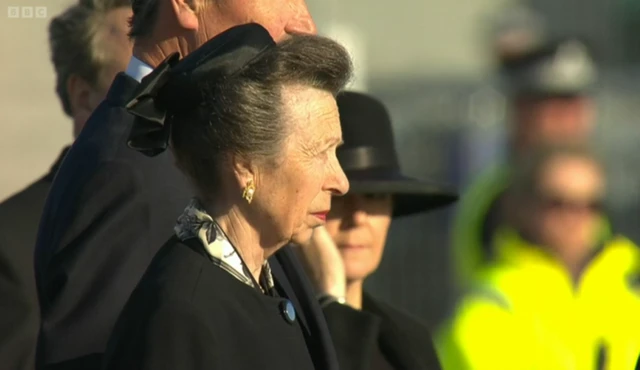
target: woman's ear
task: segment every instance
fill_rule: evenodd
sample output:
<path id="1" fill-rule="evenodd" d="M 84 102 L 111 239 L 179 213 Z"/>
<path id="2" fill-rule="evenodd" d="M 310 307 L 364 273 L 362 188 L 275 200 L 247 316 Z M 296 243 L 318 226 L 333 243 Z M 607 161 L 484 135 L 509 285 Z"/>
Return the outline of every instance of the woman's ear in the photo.
<path id="1" fill-rule="evenodd" d="M 239 186 L 242 190 L 251 181 L 256 182 L 256 172 L 254 167 L 250 160 L 242 156 L 238 155 L 231 155 L 229 159 L 231 166 L 229 167 L 233 169 L 233 174 Z"/>

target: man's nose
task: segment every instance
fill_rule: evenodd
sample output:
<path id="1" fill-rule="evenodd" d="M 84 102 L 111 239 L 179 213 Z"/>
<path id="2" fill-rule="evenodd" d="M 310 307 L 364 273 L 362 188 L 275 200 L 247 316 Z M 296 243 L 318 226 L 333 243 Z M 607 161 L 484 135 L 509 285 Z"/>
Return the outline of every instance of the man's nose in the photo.
<path id="1" fill-rule="evenodd" d="M 303 1 L 297 8 L 295 14 L 287 24 L 285 27 L 285 32 L 288 34 L 317 34 L 317 28 L 315 23 L 312 18 L 307 6 Z"/>

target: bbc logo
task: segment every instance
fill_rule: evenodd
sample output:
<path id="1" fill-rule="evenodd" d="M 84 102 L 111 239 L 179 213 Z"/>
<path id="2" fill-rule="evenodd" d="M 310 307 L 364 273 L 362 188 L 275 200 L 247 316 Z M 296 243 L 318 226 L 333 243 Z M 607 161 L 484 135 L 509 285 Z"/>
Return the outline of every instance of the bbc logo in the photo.
<path id="1" fill-rule="evenodd" d="M 8 6 L 8 18 L 47 18 L 47 6 L 21 6 L 23 7 L 17 6 Z"/>

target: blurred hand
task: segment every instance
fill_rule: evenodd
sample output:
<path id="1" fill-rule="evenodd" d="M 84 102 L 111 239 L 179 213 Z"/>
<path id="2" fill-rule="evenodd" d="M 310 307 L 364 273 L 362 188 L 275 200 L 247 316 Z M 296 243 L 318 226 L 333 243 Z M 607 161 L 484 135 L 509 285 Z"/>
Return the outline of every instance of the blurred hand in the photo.
<path id="1" fill-rule="evenodd" d="M 306 268 L 307 272 L 319 293 L 344 298 L 346 294 L 346 278 L 345 267 L 339 251 L 325 227 L 321 226 L 314 229 L 312 236 L 308 242 L 298 246 L 296 249 Z"/>

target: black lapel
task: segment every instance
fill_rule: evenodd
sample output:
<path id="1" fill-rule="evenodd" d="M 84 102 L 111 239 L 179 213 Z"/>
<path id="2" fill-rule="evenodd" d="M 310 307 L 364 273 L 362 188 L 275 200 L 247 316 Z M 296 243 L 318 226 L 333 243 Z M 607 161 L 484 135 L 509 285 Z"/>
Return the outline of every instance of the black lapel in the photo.
<path id="1" fill-rule="evenodd" d="M 311 335 L 305 314 L 305 313 L 296 293 L 296 289 L 290 283 L 287 273 L 285 273 L 285 267 L 282 266 L 282 258 L 279 258 L 280 254 L 276 254 L 275 256 L 269 259 L 269 263 L 277 290 L 279 295 L 290 300 L 293 304 L 295 308 L 297 316 L 300 322 L 305 335 Z M 287 270 L 291 270 L 288 267 Z"/>
<path id="2" fill-rule="evenodd" d="M 285 246 L 278 251 L 274 257 L 279 263 L 278 279 L 283 294 L 291 300 L 297 311 L 308 348 L 313 359 L 316 369 L 329 370 L 335 370 L 339 369 L 337 356 L 323 312 L 317 300 L 310 282 L 291 246 Z M 276 280 L 275 272 L 272 267 L 272 272 Z"/>

